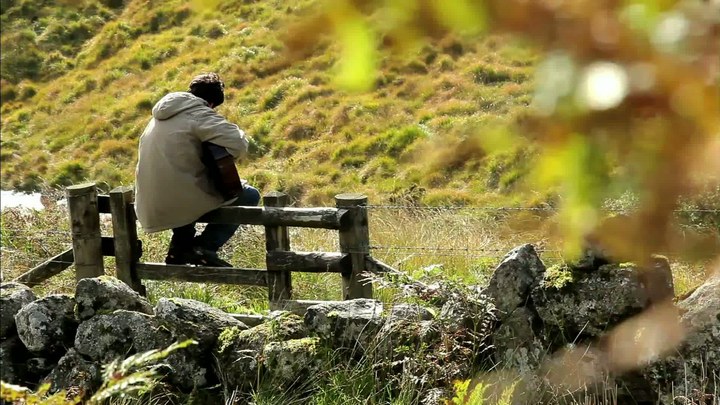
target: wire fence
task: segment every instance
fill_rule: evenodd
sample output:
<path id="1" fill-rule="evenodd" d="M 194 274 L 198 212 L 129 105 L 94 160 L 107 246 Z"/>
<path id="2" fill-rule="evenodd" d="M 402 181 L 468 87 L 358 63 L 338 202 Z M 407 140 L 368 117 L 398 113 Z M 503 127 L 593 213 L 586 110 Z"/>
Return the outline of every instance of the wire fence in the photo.
<path id="1" fill-rule="evenodd" d="M 513 212 L 517 211 L 536 212 L 558 212 L 562 209 L 559 207 L 528 207 L 482 206 L 438 206 L 404 205 L 367 205 L 367 209 L 379 209 L 400 210 L 413 211 L 411 210 L 434 211 L 460 211 L 464 210 L 471 211 L 482 211 Z M 675 213 L 705 213 L 720 214 L 720 208 L 702 208 L 700 209 L 676 209 L 672 211 Z M 633 209 L 625 208 L 617 208 L 607 207 L 600 210 L 606 212 L 631 212 Z"/>
<path id="2" fill-rule="evenodd" d="M 538 223 L 547 218 L 547 213 L 556 213 L 560 209 L 556 207 L 460 206 L 368 205 L 370 220 L 370 245 L 367 251 L 359 252 L 372 254 L 393 264 L 412 262 L 416 265 L 444 260 L 465 261 L 466 265 L 478 260 L 501 259 L 515 246 L 525 243 L 536 244 L 538 253 L 559 258 L 563 252 L 555 246 L 545 246 L 548 239 L 543 229 L 515 229 L 510 226 L 514 213 L 537 213 Z M 9 215 L 3 210 L 1 231 L 0 256 L 3 273 L 16 274 L 40 264 L 71 246 L 71 232 L 64 216 L 65 206 L 50 206 L 45 210 Z M 299 230 L 292 238 L 301 247 L 310 245 L 310 250 L 336 251 L 337 238 L 322 240 L 321 230 Z M 717 216 L 720 224 L 720 208 L 699 208 L 695 209 L 676 209 L 675 214 L 704 215 Z M 475 212 L 493 212 L 505 214 L 500 217 L 478 218 Z M 112 234 L 110 222 L 107 217 L 101 222 L 104 235 Z M 158 245 L 167 240 L 156 235 L 142 235 L 142 238 L 152 238 Z M 504 226 L 506 235 L 501 237 L 491 234 Z M 262 250 L 263 238 L 254 238 L 253 243 Z M 628 212 L 628 209 L 607 208 L 606 212 Z M 247 240 L 236 240 L 234 245 L 241 248 Z M 165 255 L 156 251 L 155 256 Z M 422 216 L 422 220 L 416 220 L 418 215 Z M 69 229 L 60 229 L 63 225 Z"/>

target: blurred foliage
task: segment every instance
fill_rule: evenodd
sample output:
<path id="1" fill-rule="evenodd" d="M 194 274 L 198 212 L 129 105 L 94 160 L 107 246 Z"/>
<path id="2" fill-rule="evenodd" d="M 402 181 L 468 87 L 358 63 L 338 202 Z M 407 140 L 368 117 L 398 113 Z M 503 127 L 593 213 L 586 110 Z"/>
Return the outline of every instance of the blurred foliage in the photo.
<path id="1" fill-rule="evenodd" d="M 328 33 L 341 44 L 344 56 L 340 64 L 353 63 L 353 69 L 339 68 L 339 81 L 352 90 L 369 90 L 378 72 L 373 67 L 381 52 L 398 53 L 454 35 L 468 36 L 481 32 L 512 34 L 530 41 L 546 55 L 537 72 L 532 115 L 525 119 L 521 130 L 539 142 L 542 154 L 533 171 L 533 188 L 542 189 L 559 184 L 561 191 L 561 233 L 569 255 L 578 252 L 584 238 L 603 245 L 622 259 L 646 260 L 652 252 L 683 248 L 687 241 L 674 235 L 671 223 L 682 197 L 691 195 L 701 186 L 720 180 L 720 91 L 720 22 L 717 2 L 653 0 L 626 0 L 529 2 L 522 0 L 471 0 L 452 2 L 416 0 L 335 0 L 290 29 L 286 42 L 293 57 L 303 56 Z M 604 222 L 600 210 L 604 201 L 629 189 L 638 195 L 638 207 L 620 221 Z M 479 69 L 476 75 L 482 83 L 511 79 L 507 73 Z M 480 155 L 489 148 L 474 150 Z"/>
<path id="2" fill-rule="evenodd" d="M 50 394 L 51 386 L 50 382 L 41 384 L 34 392 L 28 388 L 0 381 L 0 400 L 15 404 L 60 405 L 76 405 L 81 403 L 91 405 L 113 403 L 111 399 L 119 399 L 128 402 L 132 399 L 139 399 L 137 403 L 148 403 L 147 393 L 151 392 L 154 387 L 161 385 L 162 373 L 159 371 L 163 365 L 162 361 L 176 351 L 198 343 L 192 340 L 186 340 L 181 342 L 176 342 L 163 349 L 155 349 L 145 352 L 135 354 L 124 359 L 116 359 L 103 367 L 101 387 L 89 398 L 83 400 L 83 396 L 91 393 L 81 392 L 80 395 L 63 390 Z"/>

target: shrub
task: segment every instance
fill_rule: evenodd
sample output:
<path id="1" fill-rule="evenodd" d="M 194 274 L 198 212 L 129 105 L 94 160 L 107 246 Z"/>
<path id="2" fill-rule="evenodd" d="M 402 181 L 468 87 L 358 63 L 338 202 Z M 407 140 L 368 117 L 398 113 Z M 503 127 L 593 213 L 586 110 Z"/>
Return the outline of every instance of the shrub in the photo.
<path id="1" fill-rule="evenodd" d="M 314 125 L 308 123 L 301 122 L 288 126 L 285 132 L 287 138 L 291 140 L 300 140 L 309 139 L 313 137 L 317 131 Z"/>
<path id="2" fill-rule="evenodd" d="M 178 26 L 190 16 L 191 12 L 189 6 L 181 6 L 169 12 L 164 10 L 157 11 L 151 18 L 149 24 L 149 32 L 158 32 L 173 26 Z"/>
<path id="3" fill-rule="evenodd" d="M 62 164 L 58 169 L 54 177 L 50 183 L 51 187 L 62 187 L 81 182 L 87 179 L 88 175 L 88 171 L 84 163 L 79 161 L 70 161 Z"/>
<path id="4" fill-rule="evenodd" d="M 262 102 L 262 110 L 266 111 L 274 109 L 280 104 L 285 97 L 286 93 L 286 88 L 282 86 L 276 86 L 266 98 Z"/>
<path id="5" fill-rule="evenodd" d="M 131 140 L 119 140 L 112 139 L 108 140 L 105 140 L 100 143 L 97 149 L 97 157 L 112 157 L 114 158 L 132 156 L 135 152 L 136 147 L 135 145 L 135 141 Z"/>
<path id="6" fill-rule="evenodd" d="M 100 2 L 105 6 L 111 8 L 120 8 L 124 6 L 125 1 L 123 0 L 101 0 Z"/>
<path id="7" fill-rule="evenodd" d="M 493 84 L 511 81 L 511 75 L 509 72 L 495 69 L 489 66 L 482 65 L 475 68 L 472 73 L 473 74 L 473 78 L 476 83 L 489 84 Z"/>
<path id="8" fill-rule="evenodd" d="M 344 168 L 358 168 L 363 166 L 367 162 L 367 158 L 363 156 L 348 156 L 340 159 L 340 165 Z"/>
<path id="9" fill-rule="evenodd" d="M 107 162 L 103 162 L 94 166 L 92 178 L 94 181 L 101 182 L 105 182 L 111 188 L 127 183 L 122 180 L 124 180 L 123 171 L 121 167 L 115 164 Z"/>
<path id="10" fill-rule="evenodd" d="M 208 26 L 205 31 L 206 32 L 206 36 L 210 38 L 215 39 L 219 38 L 227 34 L 227 30 L 225 28 L 221 23 L 215 21 L 211 23 Z"/>
<path id="11" fill-rule="evenodd" d="M 30 84 L 27 83 L 23 84 L 20 90 L 20 97 L 22 100 L 26 100 L 33 97 L 37 94 L 37 90 L 35 86 L 34 86 Z"/>
<path id="12" fill-rule="evenodd" d="M 425 137 L 425 132 L 419 127 L 415 125 L 406 127 L 399 130 L 391 130 L 382 135 L 385 140 L 386 147 L 385 149 L 387 154 L 394 156 L 404 151 L 407 147 L 418 139 Z"/>
<path id="13" fill-rule="evenodd" d="M 270 93 L 261 101 L 261 109 L 264 111 L 275 109 L 285 98 L 290 90 L 295 88 L 305 83 L 302 79 L 294 78 L 289 78 L 282 81 L 271 89 Z"/>
<path id="14" fill-rule="evenodd" d="M 9 40 L 13 44 L 3 42 L 2 46 L 3 60 L 0 66 L 0 77 L 11 82 L 18 82 L 23 79 L 34 79 L 38 77 L 41 71 L 43 60 L 43 54 L 37 48 L 33 40 L 24 40 L 21 38 L 18 40 Z"/>
<path id="15" fill-rule="evenodd" d="M 16 86 L 3 78 L 0 82 L 0 105 L 13 100 L 17 97 L 17 91 Z"/>
<path id="16" fill-rule="evenodd" d="M 140 29 L 132 26 L 124 22 L 112 22 L 105 25 L 104 31 L 96 36 L 98 39 L 95 45 L 82 52 L 78 57 L 83 60 L 85 65 L 93 65 L 113 55 L 118 51 L 123 48 L 141 33 Z"/>
<path id="17" fill-rule="evenodd" d="M 29 193 L 34 192 L 39 192 L 43 188 L 44 182 L 40 175 L 37 173 L 28 173 L 23 176 L 22 182 L 15 187 L 20 191 Z"/>

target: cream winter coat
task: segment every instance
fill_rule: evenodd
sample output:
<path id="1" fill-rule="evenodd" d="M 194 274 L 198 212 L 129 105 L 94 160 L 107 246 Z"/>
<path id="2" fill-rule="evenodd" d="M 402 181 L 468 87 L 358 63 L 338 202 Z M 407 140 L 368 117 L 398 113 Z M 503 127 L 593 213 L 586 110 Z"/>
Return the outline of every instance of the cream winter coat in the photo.
<path id="1" fill-rule="evenodd" d="M 152 109 L 152 117 L 140 138 L 135 184 L 135 208 L 138 219 L 146 232 L 156 232 L 186 225 L 196 220 L 204 214 L 225 204 L 222 197 L 212 187 L 205 167 L 201 160 L 201 142 L 209 141 L 224 147 L 236 158 L 246 156 L 248 141 L 243 131 L 210 108 L 206 101 L 187 92 L 174 92 L 163 97 Z"/>

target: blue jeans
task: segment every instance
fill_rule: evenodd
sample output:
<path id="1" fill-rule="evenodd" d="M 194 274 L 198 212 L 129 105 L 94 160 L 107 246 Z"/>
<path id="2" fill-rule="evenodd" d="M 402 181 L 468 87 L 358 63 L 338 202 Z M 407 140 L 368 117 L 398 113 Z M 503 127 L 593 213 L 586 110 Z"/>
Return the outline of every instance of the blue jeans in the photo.
<path id="1" fill-rule="evenodd" d="M 172 229 L 173 233 L 170 245 L 170 250 L 176 250 L 181 252 L 196 246 L 201 247 L 216 252 L 234 235 L 239 226 L 235 224 L 208 224 L 202 233 L 196 237 L 195 221 L 187 225 Z M 258 206 L 260 199 L 260 192 L 255 188 L 246 184 L 243 187 L 243 194 L 227 206 Z"/>

